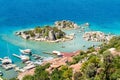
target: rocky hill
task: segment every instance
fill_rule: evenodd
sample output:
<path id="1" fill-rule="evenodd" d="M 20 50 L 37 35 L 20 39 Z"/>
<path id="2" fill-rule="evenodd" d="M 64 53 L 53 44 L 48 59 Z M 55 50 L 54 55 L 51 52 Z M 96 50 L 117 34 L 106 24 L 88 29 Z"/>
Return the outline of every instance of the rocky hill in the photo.
<path id="1" fill-rule="evenodd" d="M 69 40 L 73 39 L 73 36 L 69 35 L 71 36 L 66 35 L 65 32 L 64 32 L 61 30 L 60 30 L 56 27 L 45 26 L 41 28 L 42 27 L 37 26 L 37 27 L 31 30 L 22 31 L 18 32 L 16 32 L 16 35 L 20 36 L 25 39 L 33 40 L 40 41 L 51 41 L 56 42 Z"/>
<path id="2" fill-rule="evenodd" d="M 79 28 L 78 24 L 75 23 L 71 21 L 67 20 L 64 20 L 60 21 L 56 21 L 55 23 L 55 27 L 57 27 L 59 29 L 75 29 Z"/>

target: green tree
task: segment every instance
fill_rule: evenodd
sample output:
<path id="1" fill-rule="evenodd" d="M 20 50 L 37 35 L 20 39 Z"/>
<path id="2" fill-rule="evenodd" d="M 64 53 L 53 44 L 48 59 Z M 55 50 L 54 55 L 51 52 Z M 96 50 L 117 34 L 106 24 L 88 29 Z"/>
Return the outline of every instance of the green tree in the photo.
<path id="1" fill-rule="evenodd" d="M 101 80 L 101 79 L 97 74 L 94 79 L 95 80 Z"/>
<path id="2" fill-rule="evenodd" d="M 49 63 L 43 66 L 37 66 L 35 70 L 34 79 L 37 80 L 50 80 L 49 77 L 49 73 L 44 69 L 46 69 L 51 65 Z"/>
<path id="3" fill-rule="evenodd" d="M 24 76 L 22 80 L 34 80 L 34 77 L 30 75 L 25 75 L 27 76 Z"/>
<path id="4" fill-rule="evenodd" d="M 75 72 L 74 75 L 74 80 L 82 80 L 82 73 L 80 72 Z"/>
<path id="5" fill-rule="evenodd" d="M 113 56 L 109 53 L 104 53 L 104 57 L 103 55 L 104 59 L 104 67 L 105 71 L 104 72 L 105 80 L 110 80 L 111 68 L 114 66 L 111 64 L 113 60 Z"/>
<path id="6" fill-rule="evenodd" d="M 50 78 L 50 80 L 60 80 L 62 76 L 62 72 L 57 69 L 54 69 L 54 70 L 51 75 Z"/>
<path id="7" fill-rule="evenodd" d="M 34 31 L 32 30 L 28 31 L 23 32 L 28 35 L 28 34 L 32 37 L 36 36 L 35 35 Z"/>
<path id="8" fill-rule="evenodd" d="M 61 67 L 62 75 L 62 79 L 65 80 L 71 80 L 72 78 L 72 73 L 73 75 L 72 70 L 71 68 L 68 68 L 68 66 L 63 66 Z"/>
<path id="9" fill-rule="evenodd" d="M 36 33 L 42 33 L 42 30 L 39 26 L 34 29 Z"/>

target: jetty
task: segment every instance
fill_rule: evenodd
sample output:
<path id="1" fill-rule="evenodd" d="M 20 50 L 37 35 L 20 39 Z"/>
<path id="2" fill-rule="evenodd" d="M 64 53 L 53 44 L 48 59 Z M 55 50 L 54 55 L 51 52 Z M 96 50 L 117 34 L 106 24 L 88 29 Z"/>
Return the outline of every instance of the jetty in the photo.
<path id="1" fill-rule="evenodd" d="M 42 57 L 36 54 L 34 54 L 31 56 L 35 58 L 35 60 L 36 60 L 41 58 Z"/>
<path id="2" fill-rule="evenodd" d="M 21 59 L 22 58 L 18 55 L 14 54 L 12 55 L 14 56 Z"/>
<path id="3" fill-rule="evenodd" d="M 43 52 L 44 54 L 55 55 L 53 53 L 49 52 Z"/>
<path id="4" fill-rule="evenodd" d="M 19 58 L 24 62 L 28 61 L 30 58 L 28 56 L 24 55 L 20 55 L 20 56 L 16 54 L 14 54 L 12 55 L 18 58 Z"/>

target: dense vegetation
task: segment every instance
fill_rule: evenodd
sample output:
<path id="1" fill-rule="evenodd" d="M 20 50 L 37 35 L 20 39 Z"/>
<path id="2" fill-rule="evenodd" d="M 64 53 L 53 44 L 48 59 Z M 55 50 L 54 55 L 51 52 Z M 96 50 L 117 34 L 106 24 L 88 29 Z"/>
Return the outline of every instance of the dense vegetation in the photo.
<path id="1" fill-rule="evenodd" d="M 49 31 L 53 31 L 53 33 L 56 37 L 58 39 L 62 38 L 65 34 L 64 32 L 60 30 L 56 27 L 45 26 L 42 28 L 39 26 L 38 26 L 33 29 L 35 30 L 24 31 L 24 33 L 30 35 L 30 37 L 35 37 L 37 33 L 37 37 L 41 37 L 40 36 L 44 37 L 49 36 Z M 39 34 L 39 35 L 38 36 L 38 34 Z"/>
<path id="2" fill-rule="evenodd" d="M 32 76 L 28 75 L 23 78 L 23 80 L 71 80 L 72 78 L 72 69 L 70 68 L 67 67 L 69 66 L 62 66 L 60 70 L 58 69 L 54 69 L 54 70 L 50 75 L 45 69 L 49 67 L 49 64 L 46 65 L 42 66 L 40 66 L 36 67 L 35 72 L 36 73 Z"/>
<path id="3" fill-rule="evenodd" d="M 62 66 L 60 70 L 56 69 L 55 68 L 50 77 L 50 80 L 71 80 L 72 78 L 72 73 L 73 75 L 72 70 L 72 69 L 67 66 Z"/>
<path id="4" fill-rule="evenodd" d="M 72 62 L 68 62 L 68 65 L 76 64 L 77 63 L 86 57 L 87 57 L 87 52 L 81 51 L 79 55 L 73 57 L 73 61 Z"/>
<path id="5" fill-rule="evenodd" d="M 120 49 L 120 37 L 114 37 L 108 44 L 104 44 L 99 47 L 101 47 L 100 51 L 97 51 L 93 48 L 95 47 L 90 47 L 87 52 L 81 51 L 79 55 L 73 57 L 73 62 L 68 63 L 68 65 L 60 67 L 61 68 L 55 69 L 53 70 L 51 74 L 46 71 L 45 69 L 49 67 L 49 64 L 47 64 L 44 66 L 40 66 L 36 67 L 35 74 L 32 76 L 29 75 L 24 77 L 23 80 L 73 80 L 71 79 L 78 80 L 120 80 L 120 56 L 116 56 L 111 54 L 107 49 L 114 47 L 115 48 L 119 51 Z M 70 65 L 78 63 L 85 58 L 87 57 L 87 60 L 83 63 L 82 64 L 82 65 L 79 71 L 74 72 L 71 68 L 69 68 Z M 97 54 L 92 54 L 93 52 L 97 52 Z"/>
<path id="6" fill-rule="evenodd" d="M 109 42 L 109 44 L 105 43 L 100 46 L 101 48 L 102 49 L 98 52 L 101 53 L 102 53 L 106 50 L 110 48 L 116 48 L 119 52 L 120 50 L 120 37 L 113 37 Z"/>
<path id="7" fill-rule="evenodd" d="M 51 64 L 47 64 L 43 66 L 37 66 L 35 70 L 35 74 L 32 76 L 28 75 L 23 78 L 23 80 L 49 80 L 49 74 L 45 69 L 49 67 L 50 65 Z"/>
<path id="8" fill-rule="evenodd" d="M 120 56 L 114 56 L 108 51 L 106 50 L 110 48 L 116 48 L 119 52 L 120 48 L 120 37 L 114 37 L 113 40 L 112 38 L 108 44 L 105 44 L 101 45 L 101 48 L 98 54 L 97 55 L 93 55 L 93 54 L 89 56 L 88 60 L 84 63 L 83 64 L 81 70 L 80 68 L 80 72 L 75 74 L 78 80 L 119 80 L 120 78 Z"/>
<path id="9" fill-rule="evenodd" d="M 104 53 L 104 55 L 100 57 L 100 56 L 93 55 L 88 59 L 89 60 L 84 63 L 83 64 L 81 69 L 81 73 L 82 75 L 80 77 L 81 79 L 86 80 L 86 79 L 91 80 L 115 80 L 120 79 L 120 56 L 113 56 L 109 53 L 105 52 L 107 53 Z"/>

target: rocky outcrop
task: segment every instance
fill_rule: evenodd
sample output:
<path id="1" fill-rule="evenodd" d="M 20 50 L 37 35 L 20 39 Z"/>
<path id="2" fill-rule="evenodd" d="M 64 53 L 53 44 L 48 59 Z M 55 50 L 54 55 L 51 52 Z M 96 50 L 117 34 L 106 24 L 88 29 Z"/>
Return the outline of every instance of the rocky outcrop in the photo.
<path id="1" fill-rule="evenodd" d="M 61 21 L 56 21 L 55 23 L 55 27 L 57 27 L 59 29 L 76 29 L 80 27 L 75 23 L 71 21 L 65 20 Z"/>
<path id="2" fill-rule="evenodd" d="M 21 35 L 22 32 L 16 32 L 15 34 L 17 35 Z"/>
<path id="3" fill-rule="evenodd" d="M 18 32 L 14 33 L 18 36 L 22 37 L 24 39 L 33 40 L 37 41 L 41 41 L 56 42 L 60 42 L 65 41 L 72 40 L 74 36 L 72 35 L 66 35 L 63 31 L 58 29 L 59 28 L 54 27 L 46 26 L 42 28 L 38 27 L 35 28 L 35 29 L 23 31 Z"/>
<path id="4" fill-rule="evenodd" d="M 49 39 L 52 40 L 56 40 L 56 37 L 53 30 L 52 30 L 50 31 L 49 32 Z"/>
<path id="5" fill-rule="evenodd" d="M 83 34 L 83 38 L 88 41 L 102 42 L 107 42 L 114 36 L 112 35 L 108 35 L 102 32 L 98 31 L 94 31 L 90 32 L 86 32 Z"/>

